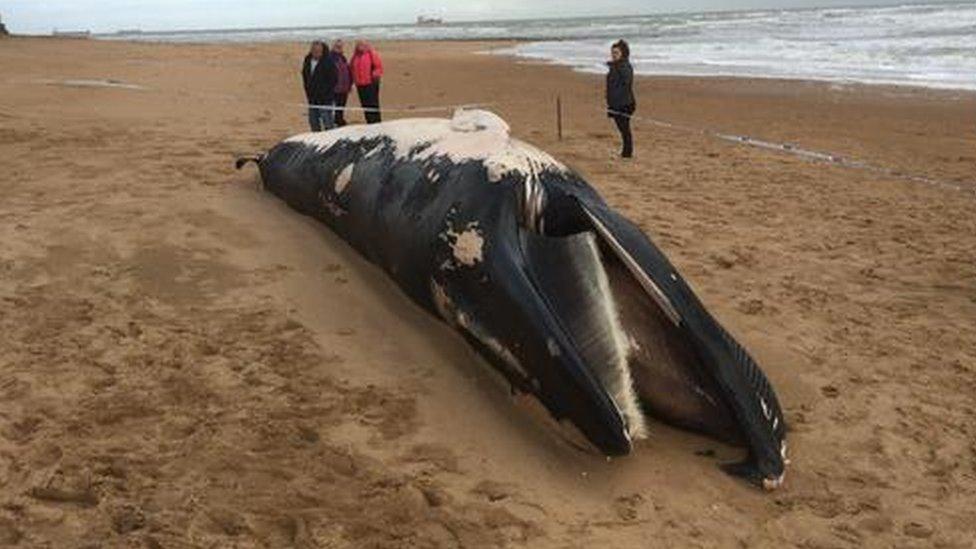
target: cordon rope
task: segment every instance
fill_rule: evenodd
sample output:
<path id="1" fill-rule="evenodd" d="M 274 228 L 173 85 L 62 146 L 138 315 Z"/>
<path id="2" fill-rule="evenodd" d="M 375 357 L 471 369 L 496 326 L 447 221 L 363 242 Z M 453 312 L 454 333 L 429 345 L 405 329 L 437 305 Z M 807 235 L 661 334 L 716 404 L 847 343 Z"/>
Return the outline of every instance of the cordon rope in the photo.
<path id="1" fill-rule="evenodd" d="M 732 134 L 706 128 L 694 127 L 642 115 L 641 116 L 609 109 L 600 109 L 606 114 L 627 117 L 634 121 L 668 129 L 707 136 L 724 141 L 793 156 L 814 162 L 871 172 L 893 178 L 942 187 L 953 190 L 976 194 L 976 182 L 950 182 L 925 176 L 906 173 L 900 170 L 876 165 L 837 154 L 802 148 L 793 144 L 775 142 L 743 135 Z M 312 104 L 275 101 L 274 103 L 293 108 L 349 112 L 379 112 L 409 114 L 443 112 L 448 113 L 461 109 L 483 108 L 503 105 L 489 102 L 423 106 L 378 107 L 380 108 Z M 196 97 L 239 102 L 256 102 L 255 99 L 228 94 L 213 94 L 181 91 L 176 94 L 181 97 Z M 162 90 L 140 86 L 132 86 L 132 91 L 161 92 Z M 105 87 L 120 88 L 119 83 L 106 81 Z M 57 82 L 45 80 L 31 83 L 50 85 Z M 96 81 L 85 81 L 87 86 L 93 86 Z"/>
<path id="2" fill-rule="evenodd" d="M 661 127 L 705 135 L 721 140 L 794 156 L 810 161 L 872 172 L 894 178 L 946 188 L 958 191 L 976 193 L 976 182 L 959 183 L 946 181 L 918 175 L 905 173 L 900 170 L 875 165 L 841 155 L 802 148 L 790 143 L 779 143 L 743 135 L 731 134 L 709 129 L 695 128 L 648 117 L 635 115 L 606 108 L 608 115 L 628 117 L 632 120 L 645 122 Z"/>
<path id="3" fill-rule="evenodd" d="M 454 105 L 392 108 L 380 107 L 356 107 L 344 106 L 289 103 L 290 106 L 311 110 L 339 111 L 368 112 L 416 113 L 445 112 L 451 112 L 461 109 L 477 109 L 496 106 L 496 103 L 475 103 Z"/>

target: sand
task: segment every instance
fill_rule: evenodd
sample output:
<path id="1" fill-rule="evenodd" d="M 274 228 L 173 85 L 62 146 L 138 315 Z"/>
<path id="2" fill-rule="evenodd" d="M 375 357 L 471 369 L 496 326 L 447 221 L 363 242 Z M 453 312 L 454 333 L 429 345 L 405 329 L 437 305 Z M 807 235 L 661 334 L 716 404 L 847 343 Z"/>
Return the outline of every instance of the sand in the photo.
<path id="1" fill-rule="evenodd" d="M 612 461 L 573 449 L 552 431 L 529 400 L 515 397 L 457 335 L 415 307 L 390 281 L 326 230 L 258 190 L 254 170 L 233 171 L 234 155 L 258 152 L 305 128 L 297 68 L 304 45 L 158 45 L 5 38 L 0 49 L 0 543 L 32 547 L 779 547 L 971 547 L 976 536 L 976 149 L 974 94 L 774 80 L 644 78 L 639 81 L 639 113 L 687 126 L 790 142 L 952 184 L 930 185 L 876 172 L 831 166 L 637 121 L 637 159 L 620 162 L 612 124 L 601 114 L 601 77 L 476 53 L 502 44 L 380 44 L 387 70 L 382 97 L 390 107 L 487 102 L 511 124 L 514 133 L 577 169 L 664 248 L 716 315 L 754 354 L 775 383 L 790 423 L 792 463 L 784 488 L 770 495 L 727 476 L 715 466 L 737 451 L 655 422 L 633 456 Z M 563 141 L 555 138 L 555 95 L 561 95 L 566 117 Z M 122 86 L 64 85 L 70 81 L 111 81 Z"/>

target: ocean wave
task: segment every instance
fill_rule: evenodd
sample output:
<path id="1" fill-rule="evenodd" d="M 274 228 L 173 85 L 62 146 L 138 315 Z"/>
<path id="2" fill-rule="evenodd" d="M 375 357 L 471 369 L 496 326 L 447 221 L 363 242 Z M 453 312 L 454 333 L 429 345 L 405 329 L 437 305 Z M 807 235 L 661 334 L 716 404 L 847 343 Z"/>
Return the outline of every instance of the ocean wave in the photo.
<path id="1" fill-rule="evenodd" d="M 396 25 L 171 32 L 103 35 L 98 38 L 170 42 L 220 42 L 299 41 L 337 37 L 397 40 L 487 40 L 506 39 L 526 41 L 504 53 L 570 66 L 583 71 L 603 71 L 609 42 L 621 37 L 631 41 L 636 72 L 643 74 L 710 75 L 795 78 L 904 84 L 949 88 L 976 89 L 976 15 L 976 3 L 959 4 L 909 4 L 896 6 L 688 13 L 619 17 L 580 18 L 444 24 L 437 26 Z"/>

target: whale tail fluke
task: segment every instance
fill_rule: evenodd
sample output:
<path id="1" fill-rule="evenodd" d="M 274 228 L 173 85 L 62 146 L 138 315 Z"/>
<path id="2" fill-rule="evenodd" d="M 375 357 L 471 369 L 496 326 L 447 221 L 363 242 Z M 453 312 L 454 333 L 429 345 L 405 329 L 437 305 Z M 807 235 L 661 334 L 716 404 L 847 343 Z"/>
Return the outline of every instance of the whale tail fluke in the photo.
<path id="1" fill-rule="evenodd" d="M 240 171 L 248 162 L 252 162 L 256 164 L 260 164 L 263 159 L 264 155 L 257 155 L 255 156 L 245 156 L 237 158 L 235 164 L 235 168 Z"/>

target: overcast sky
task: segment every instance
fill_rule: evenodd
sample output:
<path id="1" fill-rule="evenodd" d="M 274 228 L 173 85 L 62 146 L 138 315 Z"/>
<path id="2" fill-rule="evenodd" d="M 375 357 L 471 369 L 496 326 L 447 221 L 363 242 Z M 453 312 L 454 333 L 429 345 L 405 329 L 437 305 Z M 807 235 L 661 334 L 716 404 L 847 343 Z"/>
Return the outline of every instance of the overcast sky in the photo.
<path id="1" fill-rule="evenodd" d="M 313 26 L 411 22 L 419 15 L 437 16 L 452 20 L 468 20 L 596 15 L 642 14 L 664 12 L 763 8 L 834 6 L 857 4 L 905 4 L 906 0 L 568 0 L 252 0 L 0 0 L 0 14 L 10 31 L 24 33 L 49 33 L 52 29 L 106 31 L 137 28 L 145 30 L 199 29 L 290 26 Z"/>

